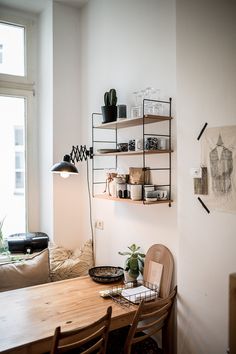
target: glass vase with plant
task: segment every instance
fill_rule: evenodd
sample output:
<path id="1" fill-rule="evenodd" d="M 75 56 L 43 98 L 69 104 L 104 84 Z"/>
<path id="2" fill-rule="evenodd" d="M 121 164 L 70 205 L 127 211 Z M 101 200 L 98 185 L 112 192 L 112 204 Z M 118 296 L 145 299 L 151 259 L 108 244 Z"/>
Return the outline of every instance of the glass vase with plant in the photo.
<path id="1" fill-rule="evenodd" d="M 126 252 L 118 252 L 119 254 L 124 256 L 128 256 L 125 262 L 125 266 L 124 269 L 128 274 L 130 282 L 131 281 L 136 281 L 140 273 L 142 274 L 143 272 L 145 254 L 139 252 L 140 248 L 140 247 L 135 244 L 133 244 L 127 248 L 130 250 Z"/>

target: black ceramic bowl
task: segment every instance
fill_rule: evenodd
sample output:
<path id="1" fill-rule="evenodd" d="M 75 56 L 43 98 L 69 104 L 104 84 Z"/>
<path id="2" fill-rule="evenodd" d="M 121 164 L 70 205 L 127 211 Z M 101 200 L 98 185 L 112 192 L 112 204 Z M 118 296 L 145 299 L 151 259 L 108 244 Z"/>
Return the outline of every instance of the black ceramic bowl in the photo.
<path id="1" fill-rule="evenodd" d="M 110 283 L 123 280 L 124 274 L 123 268 L 119 267 L 109 266 L 98 266 L 89 269 L 89 274 L 92 279 L 97 282 L 102 283 Z"/>

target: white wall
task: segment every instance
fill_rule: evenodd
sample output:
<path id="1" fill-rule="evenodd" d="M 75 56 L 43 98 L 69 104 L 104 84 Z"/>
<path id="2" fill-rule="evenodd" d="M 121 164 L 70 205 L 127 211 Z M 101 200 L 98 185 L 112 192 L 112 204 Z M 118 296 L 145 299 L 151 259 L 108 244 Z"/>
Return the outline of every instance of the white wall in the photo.
<path id="1" fill-rule="evenodd" d="M 39 45 L 38 56 L 38 87 L 36 87 L 36 92 L 38 99 L 38 116 L 39 138 L 39 163 L 40 185 L 40 231 L 45 232 L 49 235 L 50 238 L 53 238 L 53 189 L 52 178 L 50 170 L 53 162 L 52 154 L 53 140 L 53 61 L 52 38 L 52 31 L 53 27 L 52 20 L 52 4 L 49 2 L 43 11 L 39 14 L 39 24 L 38 41 Z"/>
<path id="2" fill-rule="evenodd" d="M 40 45 L 39 72 L 39 114 L 40 128 L 39 132 L 40 138 L 40 163 L 41 199 L 40 208 L 41 222 L 40 226 L 42 231 L 46 232 L 55 243 L 72 249 L 80 246 L 83 240 L 81 236 L 80 209 L 81 202 L 80 193 L 80 176 L 73 176 L 65 180 L 58 175 L 53 175 L 50 171 L 53 164 L 62 160 L 65 154 L 70 153 L 72 146 L 80 143 L 80 133 L 79 104 L 80 100 L 79 85 L 79 70 L 80 66 L 79 53 L 79 10 L 49 1 L 39 16 L 39 41 Z"/>
<path id="3" fill-rule="evenodd" d="M 164 2 L 153 0 L 146 1 L 136 0 L 101 0 L 97 1 L 90 1 L 82 10 L 81 22 L 82 80 L 81 84 L 83 140 L 91 143 L 91 112 L 99 112 L 103 103 L 104 92 L 112 87 L 117 88 L 118 103 L 125 103 L 130 105 L 130 96 L 132 91 L 150 86 L 161 89 L 163 94 L 173 97 L 175 103 L 175 6 L 174 1 L 170 0 Z M 100 219 L 104 221 L 104 231 L 96 230 L 97 264 L 107 264 L 124 265 L 124 258 L 118 255 L 118 251 L 126 249 L 128 245 L 134 242 L 141 246 L 145 253 L 152 244 L 163 243 L 176 255 L 177 249 L 176 200 L 176 178 L 173 179 L 174 199 L 175 201 L 170 209 L 167 205 L 144 206 L 93 199 L 93 220 Z M 85 235 L 89 233 L 88 213 L 86 212 L 83 231 Z M 86 202 L 86 186 L 84 181 L 84 198 Z M 175 154 L 173 158 L 175 176 Z M 175 138 L 173 147 L 176 148 Z"/>
<path id="4" fill-rule="evenodd" d="M 79 28 L 79 10 L 59 4 L 53 3 L 53 163 L 61 161 L 64 155 L 70 153 L 72 145 L 80 144 L 81 131 L 80 110 L 80 91 L 79 87 L 80 73 L 80 51 Z M 57 243 L 69 248 L 75 248 L 80 246 L 82 238 L 81 233 L 81 218 L 82 220 L 81 210 L 83 203 L 80 191 L 80 185 L 81 175 L 73 176 L 67 179 L 63 179 L 58 175 L 54 175 L 53 180 L 54 241 Z"/>
<path id="5" fill-rule="evenodd" d="M 236 45 L 235 38 L 236 28 L 235 15 L 236 5 L 234 1 L 211 1 L 177 0 L 177 122 L 178 152 L 178 196 L 179 246 L 178 269 L 178 309 L 179 313 L 178 336 L 179 353 L 184 354 L 193 353 L 221 354 L 226 352 L 228 337 L 228 277 L 230 272 L 235 272 L 236 266 L 236 259 L 235 255 L 236 243 L 235 231 L 236 227 L 236 220 L 235 215 L 213 211 L 208 215 L 197 200 L 193 192 L 193 182 L 188 171 L 200 163 L 200 144 L 196 139 L 204 123 L 208 122 L 208 127 L 230 125 L 236 125 L 235 115 L 236 109 L 235 93 L 236 89 Z"/>

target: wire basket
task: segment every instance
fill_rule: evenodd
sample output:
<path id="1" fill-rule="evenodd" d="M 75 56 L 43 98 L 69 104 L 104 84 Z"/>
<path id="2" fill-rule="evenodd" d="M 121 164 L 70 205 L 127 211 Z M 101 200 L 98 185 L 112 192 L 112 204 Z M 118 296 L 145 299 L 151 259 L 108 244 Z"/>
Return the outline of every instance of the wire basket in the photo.
<path id="1" fill-rule="evenodd" d="M 147 301 L 156 300 L 159 296 L 159 286 L 150 283 L 145 281 L 133 281 L 135 282 L 130 282 L 123 284 L 125 285 L 120 285 L 114 286 L 106 290 L 101 291 L 100 294 L 103 297 L 109 297 L 122 306 L 128 307 L 132 304 L 139 304 L 143 299 L 146 303 Z"/>

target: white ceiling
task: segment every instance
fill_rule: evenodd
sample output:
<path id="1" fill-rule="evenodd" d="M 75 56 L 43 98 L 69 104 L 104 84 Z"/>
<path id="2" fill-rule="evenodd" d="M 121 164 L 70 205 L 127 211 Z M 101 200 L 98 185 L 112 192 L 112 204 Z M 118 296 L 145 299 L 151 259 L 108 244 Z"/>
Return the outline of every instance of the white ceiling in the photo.
<path id="1" fill-rule="evenodd" d="M 9 8 L 18 9 L 24 11 L 26 11 L 36 13 L 40 13 L 45 7 L 45 6 L 51 2 L 51 0 L 0 0 L 0 5 L 5 6 Z M 65 5 L 71 6 L 79 8 L 89 0 L 53 0 L 54 2 L 61 3 Z"/>

